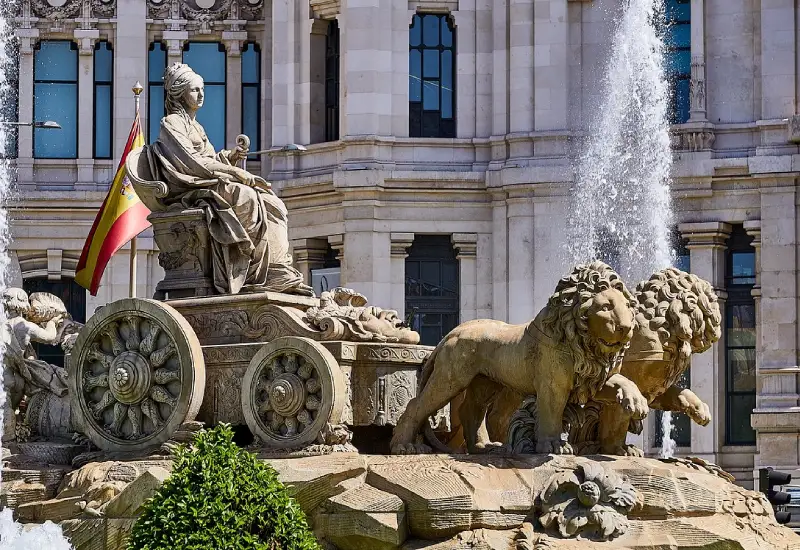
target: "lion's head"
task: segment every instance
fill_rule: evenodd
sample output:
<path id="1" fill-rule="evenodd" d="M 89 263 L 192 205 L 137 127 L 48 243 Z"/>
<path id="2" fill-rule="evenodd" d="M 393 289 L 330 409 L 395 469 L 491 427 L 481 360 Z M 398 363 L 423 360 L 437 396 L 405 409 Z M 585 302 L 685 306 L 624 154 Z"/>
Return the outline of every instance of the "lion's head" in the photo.
<path id="1" fill-rule="evenodd" d="M 703 353 L 721 338 L 721 315 L 717 297 L 710 283 L 692 274 L 673 268 L 667 268 L 652 275 L 650 279 L 639 284 L 636 289 L 637 309 L 638 317 L 646 321 L 650 329 L 657 334 L 664 351 L 664 359 L 672 366 L 669 370 L 670 378 L 676 378 L 689 366 L 692 353 Z"/>
<path id="2" fill-rule="evenodd" d="M 598 260 L 589 264 L 576 266 L 570 275 L 560 280 L 553 295 L 549 299 L 546 314 L 542 321 L 542 327 L 554 340 L 567 346 L 575 359 L 575 388 L 570 398 L 571 402 L 584 404 L 599 390 L 613 371 L 617 369 L 633 334 L 636 302 L 617 273 L 608 265 Z"/>

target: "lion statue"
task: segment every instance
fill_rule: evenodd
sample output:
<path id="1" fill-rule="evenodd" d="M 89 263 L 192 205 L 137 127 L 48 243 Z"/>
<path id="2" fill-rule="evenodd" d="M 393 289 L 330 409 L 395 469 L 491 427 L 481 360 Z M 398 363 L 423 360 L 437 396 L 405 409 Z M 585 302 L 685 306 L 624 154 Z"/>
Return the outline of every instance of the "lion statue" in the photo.
<path id="1" fill-rule="evenodd" d="M 721 316 L 717 296 L 709 282 L 672 267 L 654 273 L 649 280 L 639 284 L 635 293 L 637 301 L 636 328 L 629 348 L 625 353 L 620 373 L 636 384 L 653 409 L 687 414 L 693 421 L 703 427 L 711 422 L 710 408 L 690 390 L 679 387 L 676 382 L 690 365 L 692 354 L 701 353 L 709 349 L 721 337 Z M 641 450 L 625 443 L 627 432 L 641 433 L 642 423 L 614 403 L 601 403 L 594 401 L 581 408 L 571 407 L 566 410 L 564 421 L 569 431 L 569 440 L 577 452 L 584 454 L 643 455 Z M 529 452 L 534 446 L 529 440 L 534 435 L 537 411 L 535 399 L 528 399 L 510 421 L 508 442 L 516 452 Z"/>
<path id="2" fill-rule="evenodd" d="M 392 453 L 403 454 L 429 451 L 429 447 L 415 443 L 417 434 L 430 417 L 463 391 L 466 396 L 459 411 L 468 453 L 484 453 L 502 444 L 489 441 L 485 424 L 487 408 L 505 386 L 522 395 L 536 395 L 539 406 L 536 453 L 572 453 L 562 429 L 562 418 L 568 402 L 581 405 L 593 400 L 617 403 L 633 418 L 643 418 L 648 412 L 646 401 L 634 384 L 619 374 L 623 354 L 633 334 L 635 301 L 616 272 L 604 263 L 597 261 L 590 264 L 577 266 L 570 275 L 560 280 L 546 307 L 529 324 L 511 325 L 496 320 L 477 320 L 461 324 L 443 338 L 423 366 L 419 394 L 410 401 L 397 423 L 391 443 Z"/>

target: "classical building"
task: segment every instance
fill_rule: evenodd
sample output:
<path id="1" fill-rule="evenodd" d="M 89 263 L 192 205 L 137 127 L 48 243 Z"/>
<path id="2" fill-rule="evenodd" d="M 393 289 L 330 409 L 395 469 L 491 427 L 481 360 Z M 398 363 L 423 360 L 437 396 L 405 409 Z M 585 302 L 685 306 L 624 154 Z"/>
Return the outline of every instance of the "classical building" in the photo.
<path id="1" fill-rule="evenodd" d="M 62 130 L 21 128 L 15 146 L 19 193 L 12 204 L 15 283 L 30 289 L 47 289 L 65 296 L 76 318 L 88 317 L 96 306 L 128 295 L 129 256 L 125 248 L 110 263 L 97 298 L 91 298 L 71 280 L 85 238 L 116 168 L 135 112 L 131 86 L 143 83 L 142 118 L 153 140 L 163 111 L 161 77 L 167 64 L 183 60 L 205 77 L 207 98 L 200 117 L 215 147 L 233 147 L 237 134 L 248 133 L 252 149 L 271 152 L 250 157 L 248 168 L 272 180 L 289 209 L 295 261 L 318 289 L 341 283 L 365 293 L 373 303 L 395 307 L 421 332 L 424 343 L 434 343 L 458 322 L 485 316 L 518 323 L 534 317 L 566 267 L 560 256 L 568 191 L 571 182 L 570 139 L 580 134 L 602 94 L 602 68 L 622 1 L 608 0 L 24 0 L 16 23 L 19 53 L 19 121 L 57 120 Z M 789 0 L 667 0 L 667 37 L 675 153 L 674 180 L 679 258 L 685 267 L 713 283 L 721 299 L 725 330 L 714 350 L 695 358 L 686 383 L 711 406 L 714 422 L 703 428 L 676 420 L 679 452 L 709 458 L 751 486 L 755 469 L 764 464 L 791 471 L 800 469 L 800 416 L 798 304 L 798 163 L 800 74 L 796 4 Z M 161 274 L 151 234 L 139 237 L 137 295 L 150 295 Z M 661 433 L 654 413 L 643 437 L 649 452 L 657 453 Z"/>

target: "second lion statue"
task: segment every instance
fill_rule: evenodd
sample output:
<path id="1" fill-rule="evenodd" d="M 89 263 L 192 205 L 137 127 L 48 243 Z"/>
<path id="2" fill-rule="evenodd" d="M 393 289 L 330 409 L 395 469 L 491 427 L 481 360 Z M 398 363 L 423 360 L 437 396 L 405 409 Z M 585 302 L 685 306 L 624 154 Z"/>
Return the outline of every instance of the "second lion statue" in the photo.
<path id="1" fill-rule="evenodd" d="M 629 346 L 635 323 L 635 301 L 618 274 L 606 264 L 597 261 L 575 267 L 570 275 L 560 280 L 546 307 L 529 324 L 512 325 L 492 320 L 475 320 L 460 325 L 444 337 L 424 365 L 418 395 L 410 401 L 398 422 L 391 443 L 392 453 L 402 454 L 428 451 L 427 447 L 416 443 L 417 435 L 431 416 L 462 392 L 467 394 L 460 411 L 468 453 L 482 453 L 500 444 L 489 442 L 485 424 L 486 412 L 495 397 L 505 386 L 523 395 L 536 395 L 539 409 L 536 443 L 536 453 L 571 453 L 572 449 L 562 429 L 563 412 L 569 403 L 584 404 L 592 400 L 619 404 L 632 418 L 643 418 L 648 412 L 647 402 L 635 385 L 619 373 L 624 350 Z"/>

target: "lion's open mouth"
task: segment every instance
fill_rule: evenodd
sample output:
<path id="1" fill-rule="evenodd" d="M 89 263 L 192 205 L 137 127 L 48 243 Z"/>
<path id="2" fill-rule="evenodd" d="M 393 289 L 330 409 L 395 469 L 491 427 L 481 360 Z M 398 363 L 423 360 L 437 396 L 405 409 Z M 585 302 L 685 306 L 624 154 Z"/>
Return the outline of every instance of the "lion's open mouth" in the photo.
<path id="1" fill-rule="evenodd" d="M 620 345 L 618 344 L 620 343 L 611 343 L 599 337 L 598 341 L 605 346 L 609 348 L 614 348 Z"/>

